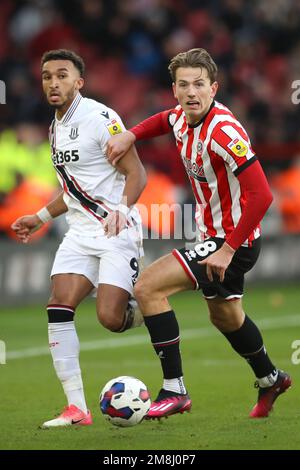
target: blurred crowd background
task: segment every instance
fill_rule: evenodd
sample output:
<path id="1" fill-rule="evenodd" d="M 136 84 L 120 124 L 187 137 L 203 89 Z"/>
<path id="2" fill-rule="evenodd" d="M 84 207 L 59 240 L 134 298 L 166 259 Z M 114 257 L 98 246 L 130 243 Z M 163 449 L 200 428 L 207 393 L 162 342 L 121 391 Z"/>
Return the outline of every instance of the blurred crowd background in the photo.
<path id="1" fill-rule="evenodd" d="M 217 98 L 232 110 L 247 129 L 254 148 L 266 172 L 275 196 L 275 201 L 266 217 L 265 233 L 300 233 L 300 105 L 292 103 L 293 81 L 300 79 L 300 0 L 112 0 L 30 0 L 24 1 L 0 0 L 0 79 L 6 83 L 6 104 L 0 105 L 0 237 L 13 237 L 9 224 L 18 216 L 36 211 L 50 200 L 57 190 L 57 179 L 51 163 L 47 132 L 54 112 L 45 103 L 42 93 L 40 75 L 40 60 L 43 53 L 48 49 L 66 48 L 74 50 L 83 57 L 86 64 L 86 80 L 83 94 L 116 109 L 128 128 L 152 114 L 174 106 L 170 79 L 167 68 L 170 59 L 179 52 L 195 47 L 204 47 L 211 53 L 219 67 L 220 86 Z M 171 135 L 138 145 L 140 157 L 148 167 L 149 182 L 143 198 L 144 202 L 190 202 L 192 198 L 183 167 Z M 48 231 L 48 236 L 57 236 L 56 226 Z M 45 235 L 46 228 L 38 235 Z"/>

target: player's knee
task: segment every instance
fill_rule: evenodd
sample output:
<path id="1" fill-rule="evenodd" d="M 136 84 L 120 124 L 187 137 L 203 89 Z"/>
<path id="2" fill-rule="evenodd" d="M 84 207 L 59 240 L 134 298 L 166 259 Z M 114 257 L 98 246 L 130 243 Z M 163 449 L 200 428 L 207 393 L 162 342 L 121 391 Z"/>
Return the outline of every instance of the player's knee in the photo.
<path id="1" fill-rule="evenodd" d="M 210 320 L 215 327 L 219 330 L 223 332 L 230 332 L 235 331 L 240 328 L 241 324 L 241 320 L 239 316 L 235 315 L 232 315 L 225 311 L 220 310 L 219 312 L 210 311 Z"/>
<path id="2" fill-rule="evenodd" d="M 210 320 L 213 325 L 218 329 L 222 331 L 227 322 L 226 317 L 223 316 L 225 315 L 218 313 L 214 313 L 210 312 Z"/>
<path id="3" fill-rule="evenodd" d="M 52 293 L 49 299 L 48 304 L 51 305 L 63 305 L 74 306 L 74 300 L 72 297 L 65 293 L 62 295 L 61 295 L 58 293 Z"/>
<path id="4" fill-rule="evenodd" d="M 134 287 L 134 296 L 139 303 L 143 303 L 147 301 L 150 298 L 152 298 L 152 292 L 151 287 L 147 279 L 147 278 L 142 275 L 141 275 Z"/>
<path id="5" fill-rule="evenodd" d="M 97 312 L 98 319 L 100 323 L 102 326 L 110 331 L 115 332 L 119 331 L 121 329 L 123 322 L 123 318 L 122 314 L 120 317 L 119 313 L 120 312 L 103 310 L 99 309 Z"/>

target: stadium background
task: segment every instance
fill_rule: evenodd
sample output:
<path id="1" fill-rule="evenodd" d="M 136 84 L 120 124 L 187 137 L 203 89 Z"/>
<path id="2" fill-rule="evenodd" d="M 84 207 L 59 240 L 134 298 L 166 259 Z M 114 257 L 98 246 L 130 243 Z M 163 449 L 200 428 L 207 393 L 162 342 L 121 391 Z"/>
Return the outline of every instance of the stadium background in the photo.
<path id="1" fill-rule="evenodd" d="M 0 104 L 0 339 L 4 341 L 7 349 L 6 364 L 0 365 L 0 385 L 3 399 L 0 405 L 0 416 L 7 424 L 7 433 L 0 432 L 0 448 L 171 448 L 300 448 L 299 438 L 293 437 L 294 415 L 299 416 L 300 403 L 296 392 L 299 369 L 291 362 L 292 344 L 299 334 L 300 224 L 300 106 L 293 98 L 295 80 L 300 80 L 300 3 L 296 0 L 265 0 L 248 2 L 244 0 L 127 0 L 123 1 L 79 0 L 36 0 L 26 1 L 0 0 L 0 79 L 6 83 L 6 104 Z M 264 248 L 257 267 L 249 276 L 250 288 L 245 300 L 250 315 L 260 320 L 276 361 L 293 373 L 296 386 L 284 399 L 270 426 L 266 422 L 253 425 L 244 419 L 255 395 L 249 384 L 249 373 L 208 324 L 205 307 L 198 294 L 187 294 L 175 298 L 174 303 L 183 331 L 183 350 L 187 380 L 194 399 L 194 410 L 191 416 L 172 418 L 179 430 L 165 440 L 160 439 L 170 428 L 147 423 L 126 432 L 108 428 L 96 410 L 96 394 L 107 380 L 118 374 L 136 375 L 148 384 L 154 394 L 160 383 L 158 368 L 144 330 L 125 334 L 122 339 L 95 327 L 94 305 L 89 300 L 79 309 L 78 320 L 80 337 L 83 342 L 82 367 L 87 378 L 87 394 L 97 415 L 95 428 L 79 433 L 63 433 L 60 445 L 53 434 L 36 434 L 37 425 L 64 404 L 46 349 L 46 317 L 43 311 L 49 288 L 48 276 L 55 249 L 66 227 L 62 219 L 47 227 L 33 243 L 24 247 L 13 239 L 9 224 L 21 214 L 34 212 L 50 200 L 57 190 L 56 177 L 50 161 L 47 133 L 52 114 L 43 99 L 40 83 L 40 57 L 44 51 L 61 47 L 73 49 L 85 59 L 87 71 L 84 94 L 107 104 L 121 115 L 127 127 L 154 113 L 174 105 L 167 67 L 170 58 L 179 52 L 194 47 L 206 47 L 218 63 L 220 88 L 217 99 L 230 107 L 246 128 L 272 187 L 275 199 L 263 223 Z M 147 167 L 150 180 L 142 202 L 190 203 L 193 199 L 171 136 L 138 145 L 139 155 Z M 145 245 L 147 263 L 181 241 L 177 240 L 148 240 Z M 154 228 L 163 237 L 163 228 L 160 220 Z M 198 432 L 199 422 L 206 424 L 205 431 Z M 222 388 L 222 397 L 213 392 Z M 182 430 L 189 429 L 184 440 Z"/>

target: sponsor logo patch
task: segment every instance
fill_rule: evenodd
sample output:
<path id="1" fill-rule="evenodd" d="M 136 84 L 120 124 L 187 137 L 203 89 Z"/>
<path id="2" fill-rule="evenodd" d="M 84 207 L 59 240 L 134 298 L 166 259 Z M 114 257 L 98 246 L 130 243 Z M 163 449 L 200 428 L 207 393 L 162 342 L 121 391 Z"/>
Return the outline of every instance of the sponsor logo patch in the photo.
<path id="1" fill-rule="evenodd" d="M 248 150 L 248 147 L 243 141 L 236 138 L 228 144 L 228 148 L 238 157 L 243 157 L 247 154 Z"/>
<path id="2" fill-rule="evenodd" d="M 118 121 L 114 119 L 115 120 L 110 121 L 110 123 L 108 124 L 106 124 L 108 130 L 111 135 L 115 135 L 121 133 L 122 133 L 122 128 L 120 124 L 120 123 L 116 122 Z"/>

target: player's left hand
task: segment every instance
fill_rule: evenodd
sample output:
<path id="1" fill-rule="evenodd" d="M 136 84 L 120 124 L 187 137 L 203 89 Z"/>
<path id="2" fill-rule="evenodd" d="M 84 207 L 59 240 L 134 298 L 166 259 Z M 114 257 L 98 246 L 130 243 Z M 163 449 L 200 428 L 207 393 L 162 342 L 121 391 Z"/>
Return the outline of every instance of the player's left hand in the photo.
<path id="1" fill-rule="evenodd" d="M 109 163 L 115 166 L 122 157 L 127 153 L 129 149 L 134 143 L 136 139 L 135 135 L 131 131 L 126 131 L 119 134 L 114 135 L 109 139 L 107 143 L 106 152 Z"/>
<path id="2" fill-rule="evenodd" d="M 117 210 L 112 212 L 108 214 L 103 225 L 104 231 L 107 238 L 111 238 L 112 236 L 116 236 L 125 228 L 127 220 L 125 214 Z"/>
<path id="3" fill-rule="evenodd" d="M 225 272 L 229 265 L 236 251 L 232 248 L 225 242 L 220 249 L 202 261 L 198 261 L 198 264 L 206 265 L 206 270 L 209 281 L 213 283 L 213 275 L 215 274 L 219 276 L 220 282 L 224 282 Z"/>

